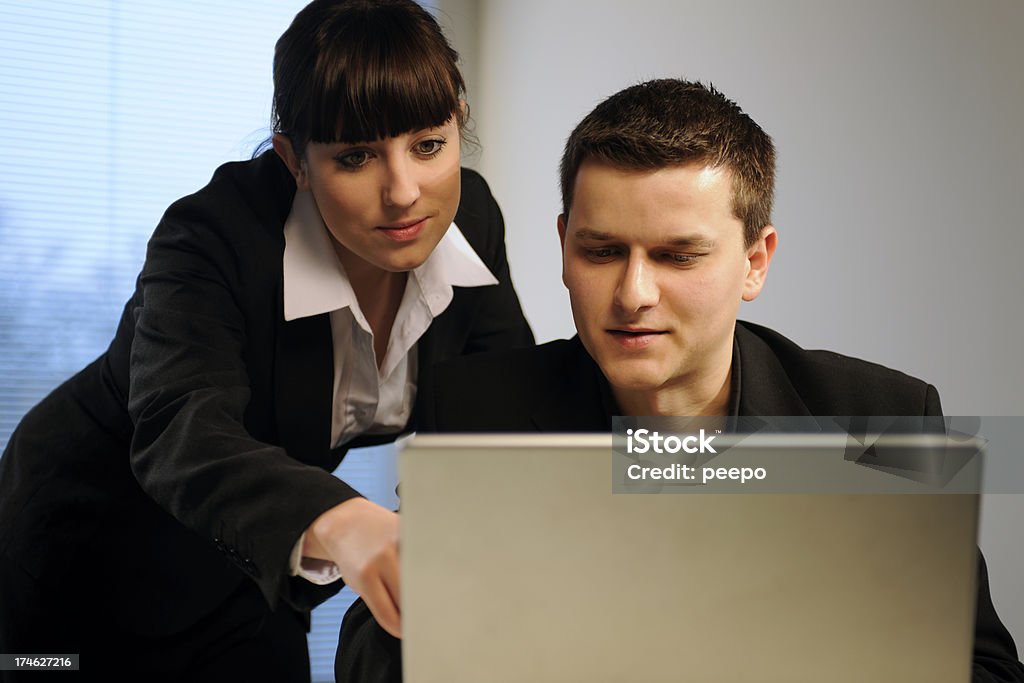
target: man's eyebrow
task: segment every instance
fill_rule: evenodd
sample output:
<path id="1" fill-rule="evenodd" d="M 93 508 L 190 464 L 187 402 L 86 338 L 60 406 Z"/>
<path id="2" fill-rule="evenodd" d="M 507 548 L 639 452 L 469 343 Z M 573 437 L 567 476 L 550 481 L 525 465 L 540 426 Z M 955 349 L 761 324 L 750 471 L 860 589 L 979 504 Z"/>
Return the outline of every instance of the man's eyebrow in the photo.
<path id="1" fill-rule="evenodd" d="M 667 239 L 662 243 L 671 246 L 713 248 L 715 244 L 714 240 L 705 237 L 699 234 L 693 235 L 681 235 Z M 575 239 L 589 241 L 613 241 L 619 239 L 613 234 L 587 228 L 582 228 L 574 232 Z"/>
<path id="2" fill-rule="evenodd" d="M 669 239 L 666 243 L 672 246 L 681 246 L 694 247 L 711 248 L 715 246 L 715 241 L 699 235 L 688 235 L 686 236 L 681 236 Z"/>
<path id="3" fill-rule="evenodd" d="M 579 240 L 602 241 L 610 241 L 616 239 L 612 234 L 586 228 L 582 228 L 574 232 L 575 238 Z"/>

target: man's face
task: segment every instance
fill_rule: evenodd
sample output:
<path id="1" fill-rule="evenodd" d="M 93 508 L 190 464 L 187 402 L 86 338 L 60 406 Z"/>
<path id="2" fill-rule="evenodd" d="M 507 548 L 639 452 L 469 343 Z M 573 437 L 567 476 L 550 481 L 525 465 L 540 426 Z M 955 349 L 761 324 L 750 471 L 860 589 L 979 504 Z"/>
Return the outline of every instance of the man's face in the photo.
<path id="1" fill-rule="evenodd" d="M 697 165 L 674 166 L 652 171 L 627 171 L 588 161 L 579 168 L 568 222 L 559 216 L 558 227 L 563 249 L 563 281 L 569 291 L 574 320 L 582 342 L 615 389 L 642 393 L 698 387 L 710 376 L 728 376 L 734 326 L 741 300 L 751 300 L 759 294 L 775 242 L 774 228 L 767 226 L 756 244 L 744 248 L 742 222 L 733 215 L 730 171 Z"/>

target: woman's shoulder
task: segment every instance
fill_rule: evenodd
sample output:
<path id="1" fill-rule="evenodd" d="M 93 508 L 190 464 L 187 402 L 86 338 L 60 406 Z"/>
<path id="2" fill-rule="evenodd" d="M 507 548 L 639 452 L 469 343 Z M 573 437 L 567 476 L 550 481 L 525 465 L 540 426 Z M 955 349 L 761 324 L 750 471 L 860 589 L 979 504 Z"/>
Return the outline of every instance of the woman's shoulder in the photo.
<path id="1" fill-rule="evenodd" d="M 463 193 L 468 193 L 474 196 L 481 195 L 490 196 L 490 189 L 487 182 L 479 172 L 473 169 L 466 167 L 461 167 L 461 174 Z"/>
<path id="2" fill-rule="evenodd" d="M 201 234 L 214 233 L 231 240 L 268 236 L 275 241 L 283 239 L 281 233 L 283 225 L 290 211 L 295 191 L 294 181 L 284 165 L 272 150 L 250 160 L 229 162 L 217 168 L 209 182 L 201 189 L 174 202 L 165 212 L 158 229 L 197 231 Z"/>
<path id="3" fill-rule="evenodd" d="M 470 168 L 461 167 L 461 197 L 456 222 L 460 216 L 476 218 L 481 217 L 486 217 L 492 210 L 497 208 L 496 202 L 486 181 L 480 173 Z"/>
<path id="4" fill-rule="evenodd" d="M 149 241 L 143 275 L 163 271 L 211 272 L 235 286 L 253 287 L 258 282 L 265 281 L 272 287 L 280 273 L 280 262 L 284 247 L 283 225 L 291 209 L 295 191 L 294 180 L 272 151 L 251 160 L 224 164 L 216 170 L 208 184 L 196 192 L 174 202 L 165 212 Z"/>
<path id="5" fill-rule="evenodd" d="M 502 213 L 486 181 L 481 174 L 474 170 L 463 167 L 461 171 L 461 198 L 454 222 L 477 252 L 486 260 L 488 255 L 495 253 L 500 247 L 503 251 L 505 230 Z"/>

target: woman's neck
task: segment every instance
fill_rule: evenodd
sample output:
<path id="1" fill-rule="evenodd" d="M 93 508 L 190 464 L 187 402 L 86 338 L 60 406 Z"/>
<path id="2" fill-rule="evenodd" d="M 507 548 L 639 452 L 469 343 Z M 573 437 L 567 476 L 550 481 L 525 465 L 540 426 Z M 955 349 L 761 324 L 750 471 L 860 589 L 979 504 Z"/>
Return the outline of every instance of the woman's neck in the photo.
<path id="1" fill-rule="evenodd" d="M 335 247 L 338 257 L 344 268 L 360 308 L 370 327 L 373 334 L 373 343 L 377 367 L 382 365 L 389 343 L 391 331 L 403 297 L 408 276 L 408 272 L 393 272 L 382 269 L 356 256 L 336 243 Z"/>

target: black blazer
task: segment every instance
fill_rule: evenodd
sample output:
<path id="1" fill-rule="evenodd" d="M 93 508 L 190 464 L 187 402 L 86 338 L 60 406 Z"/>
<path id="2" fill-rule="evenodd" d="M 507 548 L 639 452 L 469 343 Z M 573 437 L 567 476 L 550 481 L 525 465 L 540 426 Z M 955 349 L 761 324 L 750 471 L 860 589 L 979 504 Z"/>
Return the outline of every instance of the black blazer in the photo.
<path id="1" fill-rule="evenodd" d="M 282 288 L 283 227 L 295 193 L 294 179 L 272 151 L 253 160 L 223 165 L 204 189 L 171 205 L 149 242 L 145 264 L 108 351 L 32 409 L 12 436 L 0 464 L 0 550 L 42 584 L 56 585 L 67 571 L 87 561 L 105 566 L 95 590 L 108 592 L 117 620 L 132 632 L 157 635 L 176 632 L 218 607 L 247 576 L 256 581 L 271 607 L 282 601 L 299 610 L 309 609 L 342 586 L 319 587 L 287 575 L 289 553 L 305 528 L 321 513 L 358 493 L 331 475 L 346 449 L 330 450 L 333 358 L 328 314 L 284 322 Z M 434 363 L 460 354 L 529 345 L 534 341 L 509 278 L 502 216 L 484 180 L 473 171 L 462 170 L 462 198 L 455 221 L 499 283 L 496 287 L 456 288 L 453 301 L 419 341 L 419 383 L 428 382 Z"/>
<path id="2" fill-rule="evenodd" d="M 420 432 L 610 432 L 612 415 L 620 414 L 606 380 L 577 337 L 528 349 L 457 359 L 438 368 L 434 382 L 421 390 Z M 934 386 L 882 366 L 825 351 L 807 351 L 768 328 L 738 321 L 735 336 L 739 359 L 739 416 L 909 416 L 942 414 L 939 398 Z M 337 681 L 401 681 L 399 643 L 378 627 L 361 601 L 354 605 L 343 622 L 336 666 Z M 984 561 L 980 556 L 973 681 L 1024 681 L 1024 673 L 1012 639 L 993 609 Z"/>

